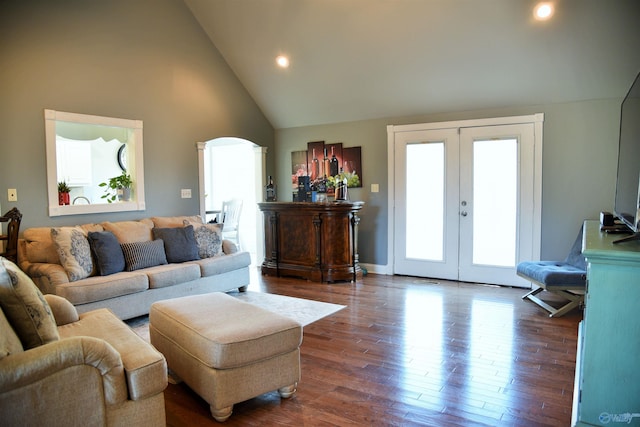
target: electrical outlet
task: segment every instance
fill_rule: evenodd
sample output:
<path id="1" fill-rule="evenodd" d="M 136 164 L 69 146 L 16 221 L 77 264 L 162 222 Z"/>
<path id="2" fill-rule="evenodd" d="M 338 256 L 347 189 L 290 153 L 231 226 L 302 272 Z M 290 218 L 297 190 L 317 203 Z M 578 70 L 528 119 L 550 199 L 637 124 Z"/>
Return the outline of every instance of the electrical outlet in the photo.
<path id="1" fill-rule="evenodd" d="M 181 198 L 190 198 L 192 197 L 191 193 L 191 189 L 181 189 Z"/>
<path id="2" fill-rule="evenodd" d="M 8 201 L 11 202 L 17 202 L 17 189 L 8 189 Z"/>

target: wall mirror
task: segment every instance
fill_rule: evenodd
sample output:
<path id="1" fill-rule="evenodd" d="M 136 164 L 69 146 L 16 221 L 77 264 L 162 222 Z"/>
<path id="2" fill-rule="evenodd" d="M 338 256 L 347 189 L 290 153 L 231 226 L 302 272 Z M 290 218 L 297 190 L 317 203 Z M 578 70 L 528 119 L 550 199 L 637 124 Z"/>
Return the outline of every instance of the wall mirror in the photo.
<path id="1" fill-rule="evenodd" d="M 45 120 L 48 198 L 49 216 L 55 216 L 145 210 L 143 158 L 143 126 L 142 121 L 63 112 L 45 109 L 44 114 Z M 112 191 L 113 197 L 103 197 L 108 187 L 99 185 L 125 173 L 131 177 L 130 191 Z M 70 190 L 66 198 L 59 197 L 57 185 L 64 181 Z"/>

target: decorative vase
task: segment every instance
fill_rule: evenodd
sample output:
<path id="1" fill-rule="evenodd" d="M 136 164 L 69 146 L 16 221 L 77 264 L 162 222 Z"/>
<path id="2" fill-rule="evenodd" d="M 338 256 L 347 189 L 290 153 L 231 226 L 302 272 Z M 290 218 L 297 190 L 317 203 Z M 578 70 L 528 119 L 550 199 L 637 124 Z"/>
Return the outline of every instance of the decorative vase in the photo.
<path id="1" fill-rule="evenodd" d="M 66 192 L 60 192 L 59 191 L 58 196 L 59 205 L 70 205 L 70 193 Z"/>
<path id="2" fill-rule="evenodd" d="M 117 190 L 118 200 L 121 201 L 125 202 L 130 200 L 131 193 L 131 189 L 129 188 L 120 188 Z"/>

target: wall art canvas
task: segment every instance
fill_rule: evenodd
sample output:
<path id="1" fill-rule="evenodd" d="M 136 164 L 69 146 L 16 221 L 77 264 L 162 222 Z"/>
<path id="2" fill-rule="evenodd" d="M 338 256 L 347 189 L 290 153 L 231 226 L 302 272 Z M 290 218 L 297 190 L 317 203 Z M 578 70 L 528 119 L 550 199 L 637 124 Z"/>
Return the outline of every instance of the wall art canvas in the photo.
<path id="1" fill-rule="evenodd" d="M 298 176 L 307 176 L 307 150 L 297 151 L 291 153 L 292 176 L 291 181 L 292 189 L 297 192 L 298 186 Z"/>

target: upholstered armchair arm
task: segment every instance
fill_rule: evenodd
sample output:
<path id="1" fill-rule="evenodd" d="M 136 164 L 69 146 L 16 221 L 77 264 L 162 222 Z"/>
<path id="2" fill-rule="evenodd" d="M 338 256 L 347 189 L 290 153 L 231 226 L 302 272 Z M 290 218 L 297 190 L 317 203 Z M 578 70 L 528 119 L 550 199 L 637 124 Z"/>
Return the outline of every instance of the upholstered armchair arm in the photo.
<path id="1" fill-rule="evenodd" d="M 76 308 L 65 298 L 51 294 L 45 294 L 44 297 L 51 309 L 57 325 L 60 326 L 75 322 L 79 320 L 79 316 Z"/>
<path id="2" fill-rule="evenodd" d="M 12 354 L 0 360 L 0 405 L 5 405 L 6 393 L 17 401 L 28 401 L 30 396 L 36 398 L 46 393 L 57 393 L 62 390 L 75 388 L 79 394 L 99 375 L 101 379 L 105 403 L 110 405 L 124 402 L 128 397 L 123 365 L 120 356 L 114 348 L 104 340 L 84 336 L 65 339 L 46 344 L 21 353 Z M 61 401 L 72 396 L 55 396 Z M 82 370 L 74 369 L 83 366 L 95 369 Z M 61 381 L 65 381 L 65 387 L 61 387 Z M 25 392 L 22 397 L 20 391 Z"/>
<path id="3" fill-rule="evenodd" d="M 238 252 L 238 246 L 233 242 L 229 240 L 224 239 L 222 243 L 222 249 L 224 253 L 228 255 L 231 254 Z"/>

